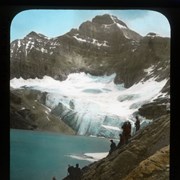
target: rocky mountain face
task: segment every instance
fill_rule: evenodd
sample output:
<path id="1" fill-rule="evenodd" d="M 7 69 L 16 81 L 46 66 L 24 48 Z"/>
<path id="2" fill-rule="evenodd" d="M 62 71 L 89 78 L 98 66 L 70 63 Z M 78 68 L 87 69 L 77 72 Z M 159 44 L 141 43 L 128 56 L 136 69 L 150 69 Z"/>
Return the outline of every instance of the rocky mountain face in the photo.
<path id="1" fill-rule="evenodd" d="M 10 94 L 11 103 L 10 104 L 10 128 L 20 129 L 35 130 L 42 131 L 40 130 L 46 131 L 50 131 L 63 133 L 68 134 L 75 134 L 75 132 L 61 120 L 52 114 L 51 114 L 49 109 L 45 106 L 43 105 L 45 94 L 35 90 L 34 91 L 30 91 L 27 89 L 22 90 L 24 89 L 19 90 L 11 89 Z"/>
<path id="2" fill-rule="evenodd" d="M 11 78 L 16 77 L 30 78 L 41 77 L 48 75 L 61 80 L 66 78 L 69 73 L 76 72 L 87 72 L 93 75 L 99 75 L 116 73 L 116 83 L 125 82 L 125 87 L 129 87 L 140 80 L 144 77 L 147 79 L 153 76 L 160 80 L 169 76 L 170 50 L 170 39 L 161 37 L 153 33 L 149 33 L 147 36 L 143 37 L 137 33 L 128 28 L 126 24 L 115 17 L 106 14 L 102 16 L 97 16 L 90 21 L 85 22 L 80 25 L 79 29 L 74 29 L 62 36 L 50 39 L 41 34 L 34 32 L 29 33 L 24 39 L 16 40 L 11 43 Z M 152 70 L 150 73 L 143 71 L 151 66 Z"/>

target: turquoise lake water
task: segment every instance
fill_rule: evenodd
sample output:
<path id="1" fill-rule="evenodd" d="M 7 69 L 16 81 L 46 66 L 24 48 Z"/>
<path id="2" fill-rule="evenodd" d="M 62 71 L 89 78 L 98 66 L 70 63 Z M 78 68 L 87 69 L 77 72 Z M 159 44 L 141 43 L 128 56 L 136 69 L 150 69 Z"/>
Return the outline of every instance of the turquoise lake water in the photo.
<path id="1" fill-rule="evenodd" d="M 91 137 L 79 136 L 73 136 L 55 133 L 20 130 L 11 129 L 10 132 L 10 180 L 51 180 L 53 175 L 59 180 L 67 175 L 67 170 L 68 164 L 74 165 L 74 167 L 76 163 L 79 163 L 80 168 L 91 163 L 86 160 L 80 160 L 71 158 L 69 155 L 82 155 L 86 153 L 108 152 L 110 144 L 108 139 L 102 138 Z"/>

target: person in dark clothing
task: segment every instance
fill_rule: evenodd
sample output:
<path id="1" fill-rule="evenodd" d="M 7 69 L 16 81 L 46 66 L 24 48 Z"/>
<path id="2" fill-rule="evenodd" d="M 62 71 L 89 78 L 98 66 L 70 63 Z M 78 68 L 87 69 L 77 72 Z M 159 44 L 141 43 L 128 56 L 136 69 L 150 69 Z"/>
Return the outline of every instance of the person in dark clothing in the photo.
<path id="1" fill-rule="evenodd" d="M 125 137 L 121 134 L 119 134 L 120 140 L 117 147 L 119 148 L 120 147 L 124 144 L 125 144 Z"/>
<path id="2" fill-rule="evenodd" d="M 74 166 L 68 165 L 68 170 L 67 170 L 69 174 L 69 178 L 73 180 L 74 178 L 74 176 L 75 172 L 74 174 L 75 170 Z"/>
<path id="3" fill-rule="evenodd" d="M 127 131 L 128 136 L 128 140 L 131 136 L 131 124 L 128 120 L 127 125 L 127 130 L 128 132 Z"/>
<path id="4" fill-rule="evenodd" d="M 140 121 L 137 115 L 136 117 L 136 123 L 135 121 L 136 133 L 140 128 Z"/>
<path id="5" fill-rule="evenodd" d="M 131 123 L 128 121 L 124 122 L 124 123 L 121 128 L 123 129 L 123 131 L 122 135 L 124 139 L 124 143 L 128 143 L 128 140 L 131 136 Z"/>
<path id="6" fill-rule="evenodd" d="M 112 140 L 109 141 L 111 142 L 109 154 L 111 154 L 116 148 L 116 143 Z"/>
<path id="7" fill-rule="evenodd" d="M 76 164 L 76 167 L 74 169 L 74 173 L 75 171 L 74 175 L 74 179 L 76 180 L 80 180 L 81 178 L 81 169 L 79 168 L 79 164 Z"/>
<path id="8" fill-rule="evenodd" d="M 124 133 L 126 128 L 127 123 L 128 122 L 124 122 L 122 126 L 121 127 L 123 130 Z"/>
<path id="9" fill-rule="evenodd" d="M 53 179 L 51 180 L 56 180 L 55 176 L 51 178 Z"/>

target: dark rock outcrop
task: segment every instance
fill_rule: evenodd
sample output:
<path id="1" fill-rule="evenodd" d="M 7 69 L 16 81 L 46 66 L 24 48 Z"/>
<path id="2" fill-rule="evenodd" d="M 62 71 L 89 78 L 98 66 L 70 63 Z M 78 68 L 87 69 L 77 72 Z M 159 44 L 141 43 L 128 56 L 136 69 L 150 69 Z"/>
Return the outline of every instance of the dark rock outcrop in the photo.
<path id="1" fill-rule="evenodd" d="M 49 109 L 43 104 L 45 97 L 44 99 L 45 94 L 41 94 L 39 91 L 35 90 L 30 90 L 26 89 L 16 90 L 11 89 L 10 96 L 11 96 L 10 109 L 10 128 L 18 129 L 39 130 L 50 131 L 55 132 L 59 132 L 67 134 L 75 134 L 75 132 L 68 126 L 62 121 L 51 113 Z"/>
<path id="2" fill-rule="evenodd" d="M 170 111 L 169 107 L 166 106 L 170 103 L 168 102 L 164 102 L 164 103 L 161 101 L 158 102 L 154 102 L 143 105 L 140 109 L 139 107 L 139 114 L 142 116 L 147 118 L 148 119 L 155 119 L 161 116 L 166 114 Z M 164 98 L 163 100 L 165 100 Z"/>

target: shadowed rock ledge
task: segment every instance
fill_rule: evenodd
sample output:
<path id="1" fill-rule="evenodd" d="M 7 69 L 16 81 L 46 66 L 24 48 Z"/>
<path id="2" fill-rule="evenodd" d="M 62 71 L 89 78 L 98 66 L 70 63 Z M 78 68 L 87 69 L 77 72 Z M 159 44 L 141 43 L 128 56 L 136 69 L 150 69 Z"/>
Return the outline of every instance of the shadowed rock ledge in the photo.
<path id="1" fill-rule="evenodd" d="M 27 89 L 18 89 L 16 90 L 11 88 L 10 95 L 11 100 L 10 103 L 10 128 L 17 129 L 35 130 L 40 131 L 46 131 L 63 133 L 68 134 L 75 134 L 75 132 L 60 119 L 51 114 L 49 108 L 44 105 L 45 97 L 44 99 L 45 94 L 37 90 L 33 90 L 31 91 Z"/>

